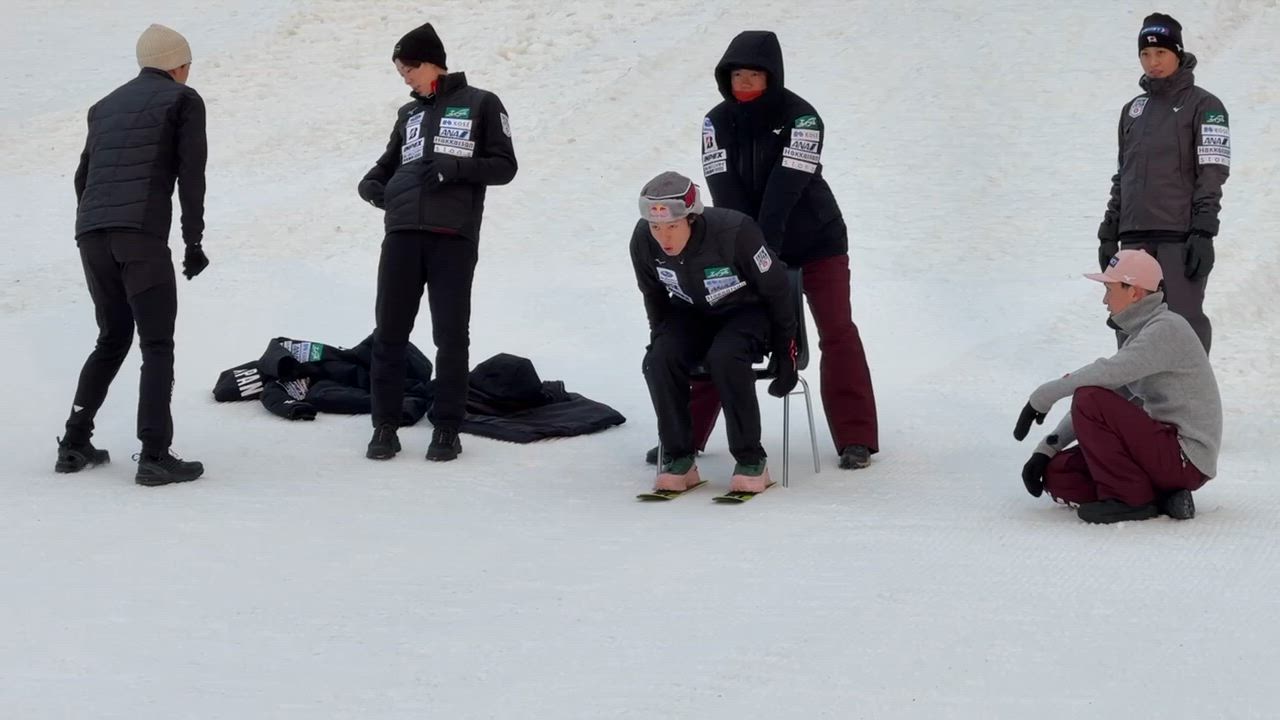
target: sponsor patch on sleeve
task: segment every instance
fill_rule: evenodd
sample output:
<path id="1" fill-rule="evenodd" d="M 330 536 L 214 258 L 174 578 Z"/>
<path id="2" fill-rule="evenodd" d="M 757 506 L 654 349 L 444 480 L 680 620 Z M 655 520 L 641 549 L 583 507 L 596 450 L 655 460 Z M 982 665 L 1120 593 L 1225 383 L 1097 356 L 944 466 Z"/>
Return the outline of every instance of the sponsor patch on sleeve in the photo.
<path id="1" fill-rule="evenodd" d="M 772 258 L 767 248 L 762 246 L 759 250 L 753 257 L 754 262 L 761 273 L 768 272 L 772 266 Z"/>
<path id="2" fill-rule="evenodd" d="M 512 134 L 509 117 L 506 113 L 500 113 L 500 120 L 503 133 L 509 138 L 512 137 Z"/>
<path id="3" fill-rule="evenodd" d="M 816 153 L 799 150 L 789 147 L 783 149 L 782 155 L 786 158 L 792 158 L 810 163 L 820 163 L 821 159 L 820 155 Z"/>
<path id="4" fill-rule="evenodd" d="M 815 115 L 805 115 L 803 116 L 797 117 L 794 123 L 794 128 L 805 129 L 821 129 L 821 124 L 819 118 Z"/>
<path id="5" fill-rule="evenodd" d="M 702 132 L 702 141 L 704 153 L 717 149 L 717 145 L 715 129 L 713 124 L 709 117 L 704 117 Z"/>
<path id="6" fill-rule="evenodd" d="M 813 163 L 800 160 L 790 157 L 783 157 L 781 161 L 782 167 L 796 170 L 812 174 L 816 173 L 818 166 Z"/>
<path id="7" fill-rule="evenodd" d="M 1197 149 L 1198 161 L 1200 165 L 1214 164 L 1230 166 L 1231 153 L 1229 128 L 1223 124 L 1202 124 L 1201 129 L 1201 142 Z"/>
<path id="8" fill-rule="evenodd" d="M 703 153 L 703 170 L 704 176 L 709 176 L 727 171 L 726 152 L 724 149 L 714 149 Z"/>
<path id="9" fill-rule="evenodd" d="M 1227 114 L 1224 109 L 1223 111 L 1207 111 L 1204 116 L 1204 123 L 1209 124 L 1225 126 L 1228 125 L 1228 119 Z"/>
<path id="10" fill-rule="evenodd" d="M 1145 97 L 1139 97 L 1132 101 L 1128 114 L 1130 118 L 1135 118 L 1141 116 L 1147 103 L 1149 98 Z"/>

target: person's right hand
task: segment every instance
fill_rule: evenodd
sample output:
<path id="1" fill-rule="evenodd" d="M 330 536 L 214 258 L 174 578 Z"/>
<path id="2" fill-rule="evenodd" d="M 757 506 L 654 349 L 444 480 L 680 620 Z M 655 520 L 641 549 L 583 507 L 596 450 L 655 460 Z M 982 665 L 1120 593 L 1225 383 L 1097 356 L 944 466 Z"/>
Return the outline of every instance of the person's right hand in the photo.
<path id="1" fill-rule="evenodd" d="M 385 185 L 377 180 L 371 179 L 365 179 L 359 184 L 358 189 L 359 196 L 364 200 L 379 209 L 384 209 L 384 205 Z"/>
<path id="2" fill-rule="evenodd" d="M 1033 497 L 1040 497 L 1043 493 L 1045 472 L 1052 458 L 1043 453 L 1035 452 L 1022 468 L 1022 479 L 1027 490 Z"/>
<path id="3" fill-rule="evenodd" d="M 1120 250 L 1118 241 L 1101 241 L 1098 251 L 1098 258 L 1100 267 L 1100 271 L 1105 272 L 1111 260 Z"/>
<path id="4" fill-rule="evenodd" d="M 1033 421 L 1038 424 L 1043 424 L 1047 414 L 1037 410 L 1028 402 L 1021 411 L 1013 432 L 1014 438 L 1018 441 L 1022 441 L 1027 435 Z"/>

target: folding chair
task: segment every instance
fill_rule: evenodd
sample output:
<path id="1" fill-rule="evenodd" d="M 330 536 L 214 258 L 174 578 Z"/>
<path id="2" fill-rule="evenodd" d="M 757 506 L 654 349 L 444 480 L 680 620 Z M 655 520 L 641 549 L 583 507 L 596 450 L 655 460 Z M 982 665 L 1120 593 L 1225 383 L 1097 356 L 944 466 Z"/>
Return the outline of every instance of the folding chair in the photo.
<path id="1" fill-rule="evenodd" d="M 784 411 L 783 426 L 783 463 L 782 486 L 789 487 L 789 440 L 790 396 L 801 393 L 805 400 L 815 473 L 821 472 L 809 384 L 800 371 L 796 388 L 782 398 Z M 796 363 L 799 371 L 807 369 L 810 357 L 805 316 L 802 273 L 800 268 L 789 268 L 787 271 L 792 301 L 795 308 L 797 323 L 796 343 L 797 347 Z M 771 356 L 766 366 L 753 369 L 757 381 L 771 381 L 777 377 L 777 358 Z M 705 367 L 699 364 L 690 373 L 690 381 L 710 381 L 710 376 Z M 663 459 L 663 447 L 659 438 L 657 471 L 660 475 Z"/>

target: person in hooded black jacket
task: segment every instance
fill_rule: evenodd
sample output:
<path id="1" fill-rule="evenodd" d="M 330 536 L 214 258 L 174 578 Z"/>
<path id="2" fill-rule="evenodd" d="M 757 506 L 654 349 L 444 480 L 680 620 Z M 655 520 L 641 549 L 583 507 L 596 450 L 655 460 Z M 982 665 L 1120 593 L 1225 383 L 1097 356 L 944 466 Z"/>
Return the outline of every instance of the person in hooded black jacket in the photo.
<path id="1" fill-rule="evenodd" d="M 509 184 L 517 170 L 508 115 L 497 95 L 469 85 L 464 73 L 447 73 L 445 49 L 430 22 L 410 31 L 395 46 L 392 59 L 404 82 L 412 88 L 413 101 L 400 108 L 386 150 L 357 187 L 361 198 L 385 211 L 385 230 L 378 273 L 372 376 L 372 421 L 375 429 L 365 456 L 374 459 L 391 459 L 401 448 L 396 432 L 401 414 L 406 350 L 426 284 L 437 356 L 437 392 L 428 416 L 435 428 L 426 458 L 439 461 L 453 460 L 462 451 L 457 432 L 465 414 L 467 390 L 470 299 L 487 185 Z"/>
<path id="2" fill-rule="evenodd" d="M 822 173 L 821 157 L 826 132 L 821 118 L 811 104 L 785 87 L 783 57 L 777 37 L 772 31 L 746 31 L 734 37 L 714 72 L 723 100 L 703 119 L 702 142 L 703 171 L 715 206 L 741 211 L 757 221 L 769 247 L 789 266 L 802 268 L 804 290 L 819 334 L 821 395 L 841 467 L 864 468 L 879 449 L 877 415 L 871 378 L 859 332 L 852 319 L 847 229 L 838 205 Z M 720 409 L 713 385 L 699 382 L 692 390 L 695 435 L 704 446 Z"/>

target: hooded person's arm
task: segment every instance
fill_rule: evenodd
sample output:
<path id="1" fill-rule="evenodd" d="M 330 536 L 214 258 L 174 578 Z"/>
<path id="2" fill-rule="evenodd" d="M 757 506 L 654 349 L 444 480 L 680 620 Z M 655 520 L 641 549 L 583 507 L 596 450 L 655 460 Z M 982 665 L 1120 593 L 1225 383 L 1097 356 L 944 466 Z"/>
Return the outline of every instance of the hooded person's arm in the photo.
<path id="1" fill-rule="evenodd" d="M 753 288 L 762 300 L 769 317 L 771 326 L 771 345 L 776 348 L 790 342 L 796 336 L 797 322 L 786 266 L 766 244 L 764 237 L 755 222 L 748 220 L 742 223 L 735 242 L 735 266 L 739 276 Z"/>
<path id="2" fill-rule="evenodd" d="M 769 247 L 777 252 L 782 253 L 787 222 L 800 197 L 821 168 L 821 153 L 824 142 L 824 126 L 819 116 L 811 110 L 789 120 L 788 143 L 771 172 L 765 188 L 757 220 Z"/>
<path id="3" fill-rule="evenodd" d="M 751 207 L 748 194 L 737 174 L 729 171 L 728 164 L 727 149 L 719 147 L 719 129 L 710 114 L 703 118 L 702 137 L 702 145 L 703 172 L 714 207 L 733 209 L 753 217 L 755 209 Z"/>

